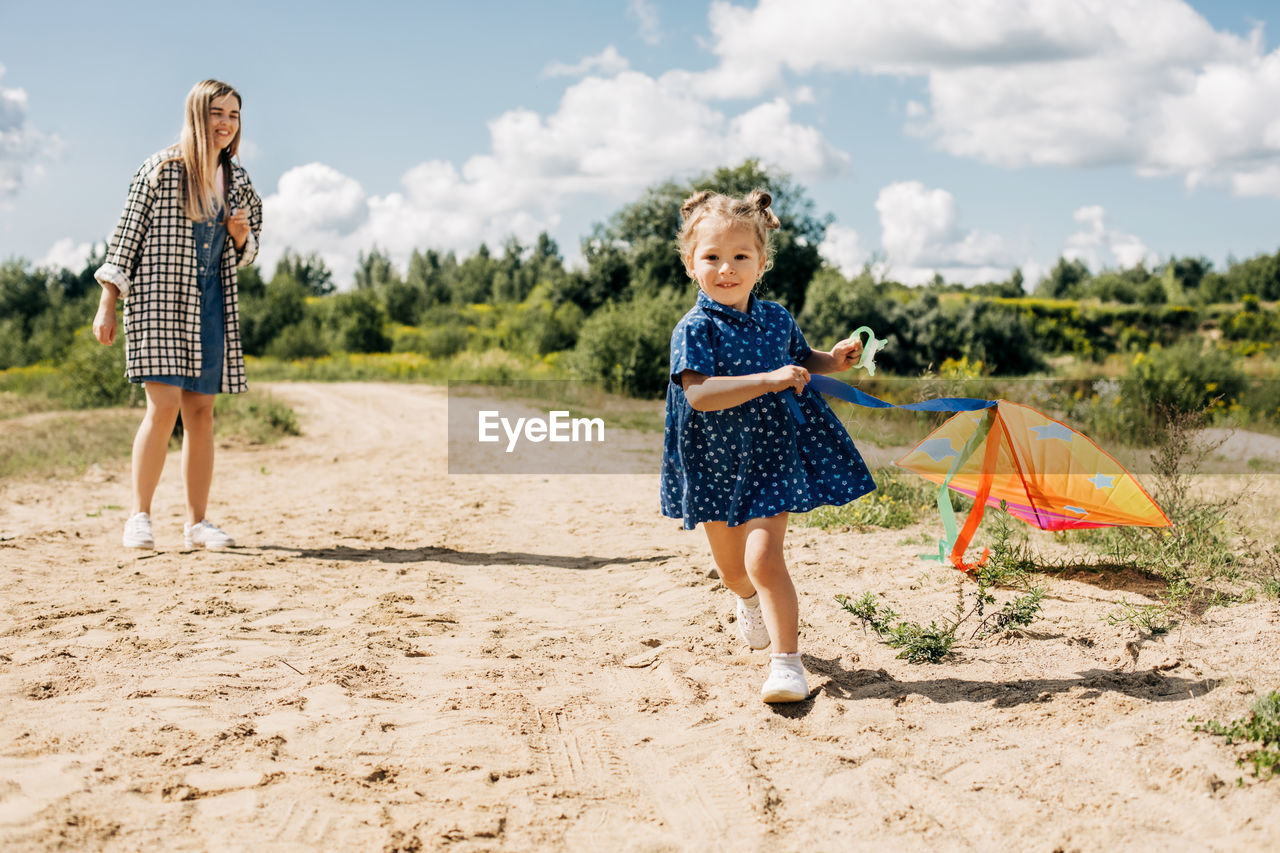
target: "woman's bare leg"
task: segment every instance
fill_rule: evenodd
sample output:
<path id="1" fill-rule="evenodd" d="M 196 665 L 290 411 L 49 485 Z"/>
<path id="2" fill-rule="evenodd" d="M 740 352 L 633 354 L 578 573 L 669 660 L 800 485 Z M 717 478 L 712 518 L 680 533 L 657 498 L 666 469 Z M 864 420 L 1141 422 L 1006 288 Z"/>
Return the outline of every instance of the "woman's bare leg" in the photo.
<path id="1" fill-rule="evenodd" d="M 213 472 L 214 459 L 213 412 L 215 396 L 187 391 L 182 391 L 181 409 L 184 428 L 182 465 L 186 494 L 188 522 L 194 524 L 205 519 Z"/>
<path id="2" fill-rule="evenodd" d="M 132 514 L 143 512 L 150 514 L 153 496 L 164 467 L 169 439 L 172 434 L 181 403 L 182 388 L 161 383 L 144 382 L 147 399 L 147 411 L 135 437 L 132 454 L 133 504 Z"/>

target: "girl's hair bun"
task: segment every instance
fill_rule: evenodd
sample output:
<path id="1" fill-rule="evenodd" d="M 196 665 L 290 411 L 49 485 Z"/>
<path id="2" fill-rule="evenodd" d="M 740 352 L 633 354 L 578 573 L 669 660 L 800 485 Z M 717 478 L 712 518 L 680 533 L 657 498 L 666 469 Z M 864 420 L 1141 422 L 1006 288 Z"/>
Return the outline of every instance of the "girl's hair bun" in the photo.
<path id="1" fill-rule="evenodd" d="M 686 221 L 690 219 L 692 213 L 699 207 L 705 203 L 712 197 L 713 193 L 704 190 L 695 193 L 686 199 L 683 203 L 681 209 L 682 218 Z"/>
<path id="2" fill-rule="evenodd" d="M 746 203 L 757 211 L 765 227 L 771 230 L 780 228 L 780 222 L 771 209 L 773 199 L 770 193 L 764 190 L 754 190 L 745 197 Z"/>

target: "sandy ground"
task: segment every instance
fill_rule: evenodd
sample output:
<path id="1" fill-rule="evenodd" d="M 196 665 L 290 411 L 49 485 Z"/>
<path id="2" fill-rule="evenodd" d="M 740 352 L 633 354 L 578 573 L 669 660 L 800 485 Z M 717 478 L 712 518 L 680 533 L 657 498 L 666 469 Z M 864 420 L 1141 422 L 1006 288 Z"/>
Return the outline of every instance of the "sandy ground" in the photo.
<path id="1" fill-rule="evenodd" d="M 1212 610 L 1203 623 L 1147 643 L 1102 620 L 1115 600 L 1141 598 L 1140 581 L 1087 573 L 1050 580 L 1045 617 L 1018 638 L 968 645 L 940 666 L 906 664 L 862 632 L 832 601 L 833 593 L 875 591 L 915 618 L 944 618 L 956 596 L 952 572 L 916 559 L 933 525 L 893 532 L 833 533 L 792 526 L 787 554 L 802 598 L 802 644 L 814 698 L 775 708 L 757 699 L 767 658 L 738 641 L 728 594 L 709 577 L 705 541 L 656 513 L 656 476 L 448 476 L 445 452 L 446 395 L 423 385 L 280 385 L 276 391 L 299 409 L 306 435 L 274 447 L 221 451 L 212 517 L 239 537 L 241 548 L 221 553 L 182 551 L 179 460 L 172 456 L 156 501 L 157 553 L 129 552 L 118 546 L 129 484 L 123 463 L 68 482 L 13 482 L 0 486 L 0 836 L 4 850 L 996 850 L 1263 850 L 1280 848 L 1280 781 L 1255 783 L 1222 740 L 1192 731 L 1188 717 L 1236 718 L 1258 694 L 1280 686 L 1280 607 L 1272 601 Z"/>

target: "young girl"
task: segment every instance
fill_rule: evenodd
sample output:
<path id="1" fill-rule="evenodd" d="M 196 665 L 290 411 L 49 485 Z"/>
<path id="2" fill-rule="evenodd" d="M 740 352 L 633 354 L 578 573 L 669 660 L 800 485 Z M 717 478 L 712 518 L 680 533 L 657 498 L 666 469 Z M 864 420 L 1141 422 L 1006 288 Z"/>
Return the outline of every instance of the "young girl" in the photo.
<path id="1" fill-rule="evenodd" d="M 230 85 L 209 79 L 196 84 L 188 94 L 180 144 L 154 154 L 135 172 L 123 214 L 110 241 L 106 261 L 95 275 L 103 289 L 92 331 L 103 345 L 112 345 L 116 335 L 116 299 L 125 302 L 126 372 L 131 382 L 144 384 L 148 407 L 133 444 L 133 508 L 122 535 L 125 547 L 154 548 L 150 517 L 152 498 L 165 461 L 168 440 L 180 411 L 184 422 L 183 465 L 188 517 L 183 536 L 187 547 L 225 548 L 234 545 L 232 538 L 205 518 L 214 460 L 213 405 L 216 392 L 239 393 L 247 389 L 239 327 L 236 270 L 255 259 L 261 227 L 261 202 L 242 167 L 233 162 L 240 139 L 241 96 Z"/>
<path id="2" fill-rule="evenodd" d="M 772 646 L 770 672 L 761 690 L 764 702 L 801 701 L 809 692 L 798 650 L 798 600 L 784 560 L 783 545 L 789 512 L 805 512 L 823 504 L 842 505 L 874 489 L 872 478 L 843 426 L 817 392 L 805 391 L 810 373 L 832 373 L 848 369 L 860 359 L 862 346 L 857 338 L 842 340 L 829 352 L 811 350 L 790 314 L 780 304 L 759 300 L 751 290 L 770 264 L 769 231 L 780 227 L 767 192 L 754 191 L 741 200 L 701 191 L 683 203 L 679 248 L 688 274 L 700 287 L 696 305 L 676 326 L 672 338 L 661 500 L 663 515 L 683 519 L 685 530 L 703 524 L 721 579 L 736 596 L 737 625 L 744 640 L 753 650 Z M 800 425 L 782 397 L 794 393 L 807 422 Z"/>

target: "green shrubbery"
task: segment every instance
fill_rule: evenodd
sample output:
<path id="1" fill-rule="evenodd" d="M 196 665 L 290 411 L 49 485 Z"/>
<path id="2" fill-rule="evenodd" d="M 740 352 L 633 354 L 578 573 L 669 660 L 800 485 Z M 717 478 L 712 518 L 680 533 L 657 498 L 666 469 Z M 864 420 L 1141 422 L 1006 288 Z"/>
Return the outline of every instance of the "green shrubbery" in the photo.
<path id="1" fill-rule="evenodd" d="M 130 398 L 130 385 L 125 379 L 125 348 L 122 340 L 111 346 L 103 346 L 93 334 L 91 328 L 85 327 L 74 333 L 72 345 L 60 370 L 62 381 L 60 396 L 70 408 L 81 409 L 126 404 Z"/>
<path id="2" fill-rule="evenodd" d="M 582 378 L 598 382 L 609 391 L 641 397 L 655 397 L 663 394 L 669 382 L 671 332 L 675 325 L 691 306 L 689 295 L 661 294 L 656 296 L 638 297 L 631 302 L 607 305 L 590 316 L 583 325 L 570 365 Z"/>

